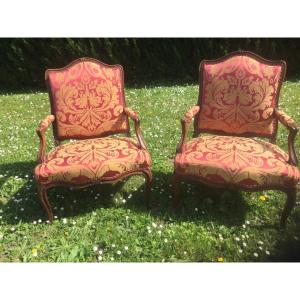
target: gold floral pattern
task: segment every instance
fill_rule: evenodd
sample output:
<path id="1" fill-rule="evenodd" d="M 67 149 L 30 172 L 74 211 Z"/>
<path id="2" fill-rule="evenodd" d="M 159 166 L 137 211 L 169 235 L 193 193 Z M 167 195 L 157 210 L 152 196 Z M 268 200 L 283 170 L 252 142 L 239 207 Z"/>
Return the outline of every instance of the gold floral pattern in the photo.
<path id="1" fill-rule="evenodd" d="M 273 116 L 273 111 L 277 104 L 276 101 L 279 90 L 279 82 L 283 69 L 282 65 L 267 65 L 260 62 L 251 57 L 243 55 L 238 55 L 219 63 L 205 63 L 203 67 L 203 92 L 201 102 L 201 109 L 198 127 L 203 130 L 208 131 L 220 131 L 228 133 L 241 134 L 250 133 L 268 137 L 274 134 L 276 121 Z"/>
<path id="2" fill-rule="evenodd" d="M 35 176 L 38 181 L 43 184 L 56 184 L 61 183 L 80 184 L 82 185 L 97 182 L 113 180 L 117 179 L 126 174 L 140 171 L 151 168 L 151 159 L 149 153 L 145 150 L 140 150 L 136 141 L 130 138 L 98 138 L 83 140 L 61 145 L 52 150 L 45 158 L 44 162 L 38 165 L 35 169 Z"/>
<path id="3" fill-rule="evenodd" d="M 124 111 L 131 119 L 135 120 L 139 120 L 138 114 L 133 110 L 132 109 L 128 107 L 124 107 Z"/>
<path id="4" fill-rule="evenodd" d="M 276 110 L 276 116 L 280 122 L 284 125 L 289 128 L 298 129 L 298 127 L 296 123 L 293 119 L 293 118 L 288 115 L 284 112 L 279 110 Z"/>
<path id="5" fill-rule="evenodd" d="M 50 124 L 54 121 L 55 117 L 53 115 L 49 115 L 45 117 L 40 123 L 38 129 L 40 131 L 45 131 Z"/>
<path id="6" fill-rule="evenodd" d="M 274 186 L 285 187 L 294 186 L 300 179 L 299 169 L 287 163 L 288 159 L 288 155 L 277 146 L 263 141 L 250 138 L 226 136 L 216 136 L 212 135 L 195 138 L 185 144 L 181 153 L 176 155 L 175 162 L 175 172 L 182 175 L 196 176 L 201 180 L 214 184 L 228 185 L 243 188 L 254 188 L 264 186 Z"/>
<path id="7" fill-rule="evenodd" d="M 79 61 L 79 62 L 63 69 L 47 71 L 52 98 L 54 111 L 56 118 L 57 135 L 59 140 L 74 138 L 87 138 L 96 137 L 106 133 L 125 132 L 128 128 L 128 122 L 126 117 L 122 112 L 124 104 L 122 69 L 120 66 L 109 66 L 100 64 L 93 61 Z"/>

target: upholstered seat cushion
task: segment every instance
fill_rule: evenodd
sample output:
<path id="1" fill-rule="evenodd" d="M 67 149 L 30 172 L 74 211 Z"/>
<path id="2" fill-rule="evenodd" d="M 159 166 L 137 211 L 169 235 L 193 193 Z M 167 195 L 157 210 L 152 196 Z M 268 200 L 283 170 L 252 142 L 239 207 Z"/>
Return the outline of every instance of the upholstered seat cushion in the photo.
<path id="1" fill-rule="evenodd" d="M 82 140 L 58 146 L 47 155 L 43 163 L 39 164 L 35 169 L 35 178 L 42 184 L 47 184 L 70 183 L 79 185 L 92 183 L 98 181 L 108 181 L 117 179 L 125 175 L 146 169 L 150 167 L 151 161 L 149 153 L 145 150 L 139 149 L 137 144 L 134 139 L 117 137 L 118 138 L 102 138 Z"/>
<path id="2" fill-rule="evenodd" d="M 247 189 L 265 187 L 287 187 L 294 186 L 300 179 L 299 169 L 287 163 L 288 159 L 288 155 L 277 146 L 267 142 L 250 138 L 226 136 L 216 136 L 212 135 L 195 138 L 186 143 L 183 147 L 182 153 L 176 155 L 175 162 L 175 172 L 180 175 L 187 175 L 196 177 L 203 182 L 226 186 L 238 187 Z"/>

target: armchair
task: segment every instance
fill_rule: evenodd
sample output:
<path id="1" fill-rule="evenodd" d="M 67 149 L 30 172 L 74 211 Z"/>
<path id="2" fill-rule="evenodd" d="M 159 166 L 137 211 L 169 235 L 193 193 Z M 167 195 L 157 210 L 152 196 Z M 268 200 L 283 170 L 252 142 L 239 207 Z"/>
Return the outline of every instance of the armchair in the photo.
<path id="1" fill-rule="evenodd" d="M 200 80 L 198 105 L 187 112 L 182 120 L 182 135 L 177 147 L 174 165 L 174 203 L 176 207 L 181 207 L 181 202 L 179 192 L 180 181 L 184 179 L 192 179 L 215 187 L 230 188 L 249 191 L 257 191 L 267 189 L 281 190 L 287 194 L 287 200 L 281 216 L 280 225 L 283 229 L 286 225 L 286 220 L 295 204 L 296 198 L 296 186 L 300 179 L 296 153 L 294 147 L 294 140 L 298 130 L 296 123 L 289 116 L 277 109 L 280 90 L 285 75 L 286 65 L 284 61 L 270 61 L 262 58 L 250 52 L 240 51 L 232 53 L 217 60 L 205 60 L 201 62 L 199 70 Z M 276 140 L 278 121 L 287 127 L 289 131 L 288 142 L 288 155 L 276 145 Z M 194 119 L 194 129 L 193 138 L 189 141 L 185 140 L 191 120 Z M 211 135 L 199 135 L 206 132 Z M 269 139 L 269 143 L 262 139 Z"/>
<path id="2" fill-rule="evenodd" d="M 148 206 L 152 179 L 151 159 L 145 142 L 141 134 L 140 123 L 137 113 L 125 106 L 123 68 L 119 65 L 107 65 L 95 59 L 87 58 L 79 58 L 63 68 L 46 70 L 45 76 L 51 107 L 51 114 L 42 121 L 37 129 L 37 133 L 40 139 L 40 148 L 38 154 L 38 164 L 35 169 L 35 176 L 38 186 L 38 195 L 47 213 L 49 221 L 53 221 L 53 213 L 47 195 L 47 189 L 57 186 L 84 187 L 101 183 L 111 183 L 136 174 L 140 174 L 146 177 L 146 200 Z M 53 127 L 55 148 L 45 155 L 46 140 L 45 131 L 52 123 Z M 134 121 L 137 140 L 130 138 L 129 118 Z M 76 141 L 61 144 L 61 141 L 75 139 Z M 126 134 L 126 137 L 112 136 L 114 134 Z"/>

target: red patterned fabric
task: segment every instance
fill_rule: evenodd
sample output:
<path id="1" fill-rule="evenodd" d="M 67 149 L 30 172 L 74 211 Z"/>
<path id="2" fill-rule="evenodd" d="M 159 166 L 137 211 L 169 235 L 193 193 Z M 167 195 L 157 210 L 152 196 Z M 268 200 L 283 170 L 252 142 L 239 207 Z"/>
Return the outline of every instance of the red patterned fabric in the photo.
<path id="1" fill-rule="evenodd" d="M 277 146 L 273 144 L 250 138 L 226 136 L 216 136 L 212 135 L 195 138 L 186 143 L 183 147 L 182 153 L 176 155 L 175 162 L 175 171 L 177 174 L 195 176 L 204 182 L 214 184 L 225 186 L 231 186 L 241 188 L 258 188 L 266 186 L 275 187 L 293 187 L 300 179 L 299 169 L 287 163 L 288 159 L 288 155 Z"/>
<path id="2" fill-rule="evenodd" d="M 56 118 L 52 115 L 49 115 L 43 119 L 40 123 L 38 129 L 40 131 L 45 131 L 54 120 Z"/>
<path id="3" fill-rule="evenodd" d="M 184 121 L 188 122 L 191 121 L 192 118 L 195 117 L 196 114 L 200 111 L 200 107 L 198 106 L 193 106 L 193 107 L 189 109 L 190 110 L 186 112 L 184 116 Z"/>
<path id="4" fill-rule="evenodd" d="M 277 110 L 276 112 L 276 116 L 279 121 L 284 125 L 289 128 L 298 129 L 298 127 L 296 123 L 293 119 L 293 118 L 286 114 L 285 112 Z"/>
<path id="5" fill-rule="evenodd" d="M 123 81 L 123 72 L 121 66 L 109 66 L 101 63 L 95 60 L 85 60 L 83 59 L 73 63 L 64 68 L 55 70 L 47 70 L 46 75 L 50 88 L 52 107 L 53 112 L 56 118 L 56 133 L 59 140 L 74 138 L 89 138 L 98 137 L 107 134 L 121 132 L 126 132 L 128 128 L 128 120 L 126 115 L 122 114 L 124 104 Z"/>
<path id="6" fill-rule="evenodd" d="M 265 64 L 245 54 L 241 54 L 228 58 L 224 61 L 216 63 L 210 62 L 204 62 L 202 69 L 203 75 L 202 97 L 200 102 L 201 110 L 198 120 L 198 129 L 209 132 L 222 132 L 235 135 L 250 134 L 269 137 L 275 134 L 277 121 L 273 116 L 273 110 L 277 105 L 277 98 L 280 88 L 281 78 L 285 70 L 285 66 L 283 63 L 273 64 Z"/>
<path id="7" fill-rule="evenodd" d="M 139 118 L 138 119 L 138 115 L 134 110 L 130 109 L 132 108 L 124 107 L 124 111 L 130 118 L 134 120 L 138 120 Z"/>
<path id="8" fill-rule="evenodd" d="M 151 162 L 149 153 L 145 150 L 140 150 L 135 140 L 130 138 L 110 138 L 106 138 L 88 139 L 61 145 L 52 150 L 45 158 L 44 162 L 38 165 L 35 169 L 35 176 L 38 182 L 45 184 L 54 184 L 65 183 L 81 185 L 97 182 L 113 180 L 117 179 L 128 173 L 139 171 L 150 168 Z"/>

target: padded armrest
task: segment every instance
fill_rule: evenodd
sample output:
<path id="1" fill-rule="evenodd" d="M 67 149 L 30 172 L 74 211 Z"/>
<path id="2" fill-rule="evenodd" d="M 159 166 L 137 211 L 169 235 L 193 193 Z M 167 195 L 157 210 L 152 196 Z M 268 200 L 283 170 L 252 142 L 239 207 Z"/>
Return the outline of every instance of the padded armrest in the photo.
<path id="1" fill-rule="evenodd" d="M 136 134 L 139 144 L 140 148 L 146 150 L 147 150 L 147 147 L 141 132 L 140 123 L 140 121 L 138 115 L 135 111 L 130 108 L 126 107 L 124 107 L 123 112 L 134 121 L 135 126 L 135 130 Z"/>
<path id="2" fill-rule="evenodd" d="M 49 115 L 43 119 L 40 123 L 37 129 L 37 131 L 45 132 L 46 130 L 49 126 L 55 119 L 55 116 L 53 115 Z"/>
<path id="3" fill-rule="evenodd" d="M 285 112 L 275 109 L 274 112 L 275 116 L 279 122 L 280 122 L 285 126 L 290 129 L 297 130 L 298 130 L 298 127 L 296 123 L 292 118 L 293 117 L 288 116 Z"/>
<path id="4" fill-rule="evenodd" d="M 200 106 L 192 106 L 184 115 L 184 116 L 181 121 L 182 129 L 182 133 L 181 138 L 178 144 L 176 149 L 176 153 L 180 153 L 182 152 L 182 148 L 185 142 L 189 126 L 191 121 L 200 111 Z"/>
<path id="5" fill-rule="evenodd" d="M 41 121 L 37 129 L 38 130 L 36 130 L 40 140 L 40 146 L 39 151 L 37 156 L 38 160 L 40 163 L 44 161 L 45 154 L 46 142 L 45 132 L 46 130 L 49 126 L 55 119 L 54 115 L 49 115 Z"/>
<path id="6" fill-rule="evenodd" d="M 123 110 L 126 115 L 132 119 L 138 121 L 139 119 L 138 115 L 133 109 L 126 107 L 125 106 Z"/>
<path id="7" fill-rule="evenodd" d="M 276 119 L 280 122 L 289 130 L 288 141 L 288 146 L 289 158 L 288 163 L 292 165 L 297 166 L 298 162 L 298 159 L 295 150 L 294 146 L 294 142 L 296 135 L 298 131 L 298 127 L 296 123 L 292 118 L 282 111 L 275 109 L 274 110 L 274 115 Z"/>
<path id="8" fill-rule="evenodd" d="M 184 115 L 183 120 L 186 122 L 190 122 L 196 115 L 196 114 L 200 112 L 200 106 L 194 106 L 188 110 Z"/>

